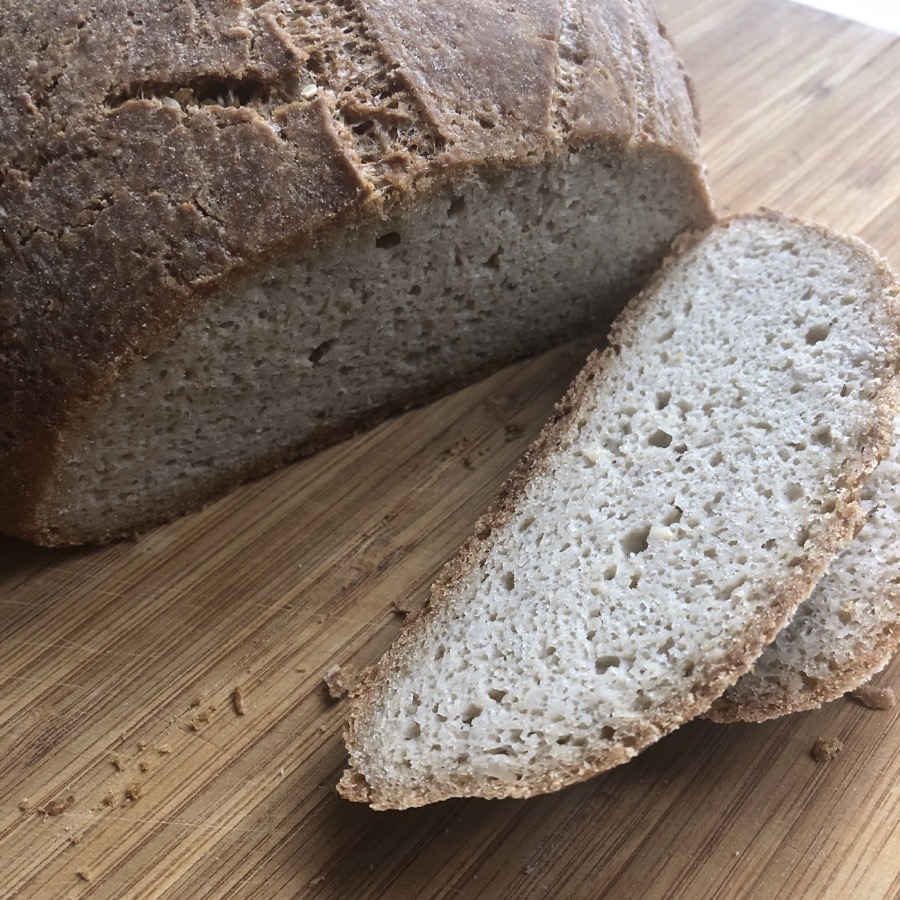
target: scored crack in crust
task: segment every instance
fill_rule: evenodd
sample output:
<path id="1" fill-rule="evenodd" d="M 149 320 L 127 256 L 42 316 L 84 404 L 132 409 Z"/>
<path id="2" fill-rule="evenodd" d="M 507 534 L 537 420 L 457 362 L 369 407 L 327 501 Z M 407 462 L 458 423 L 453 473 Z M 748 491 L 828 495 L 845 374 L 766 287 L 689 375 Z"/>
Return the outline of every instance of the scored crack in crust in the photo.
<path id="1" fill-rule="evenodd" d="M 0 385 L 0 465 L 4 500 L 0 528 L 16 535 L 53 539 L 38 509 L 53 485 L 62 443 L 88 404 L 138 362 L 164 346 L 187 317 L 217 291 L 293 249 L 330 239 L 343 225 L 377 219 L 452 180 L 530 164 L 593 144 L 612 146 L 625 155 L 651 145 L 695 168 L 693 194 L 708 198 L 699 168 L 692 92 L 661 26 L 644 0 L 527 0 L 501 12 L 490 0 L 445 0 L 404 4 L 378 0 L 328 0 L 324 2 L 215 0 L 179 3 L 29 0 L 0 10 L 0 210 Z"/>

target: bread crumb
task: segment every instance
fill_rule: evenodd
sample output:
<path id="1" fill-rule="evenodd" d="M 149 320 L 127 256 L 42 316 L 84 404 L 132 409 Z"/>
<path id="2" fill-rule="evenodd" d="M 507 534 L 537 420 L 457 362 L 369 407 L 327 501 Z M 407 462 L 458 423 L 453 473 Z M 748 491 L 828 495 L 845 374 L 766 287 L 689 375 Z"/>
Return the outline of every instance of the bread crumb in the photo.
<path id="1" fill-rule="evenodd" d="M 195 696 L 190 702 L 190 708 L 196 708 L 200 706 L 202 702 L 202 698 Z"/>
<path id="2" fill-rule="evenodd" d="M 164 755 L 171 753 L 171 748 L 165 745 L 157 748 L 157 753 Z"/>
<path id="3" fill-rule="evenodd" d="M 150 763 L 146 760 L 142 760 L 139 765 L 139 768 L 142 773 L 146 773 L 150 771 L 151 767 Z"/>
<path id="4" fill-rule="evenodd" d="M 108 807 L 115 807 L 115 799 L 114 795 L 110 792 L 105 795 L 101 802 L 103 806 Z"/>
<path id="5" fill-rule="evenodd" d="M 31 810 L 31 804 L 28 798 L 23 798 L 21 802 L 19 803 L 18 808 L 21 812 L 27 812 Z"/>
<path id="6" fill-rule="evenodd" d="M 189 726 L 193 731 L 198 732 L 206 725 L 208 724 L 211 718 L 211 712 L 214 711 L 214 707 L 210 707 L 209 709 L 201 712 L 196 715 L 189 724 Z"/>
<path id="7" fill-rule="evenodd" d="M 836 758 L 843 749 L 844 745 L 842 741 L 836 738 L 824 738 L 820 737 L 815 742 L 812 749 L 812 755 L 816 762 L 823 763 L 828 762 Z"/>
<path id="8" fill-rule="evenodd" d="M 69 794 L 67 797 L 51 800 L 45 806 L 38 808 L 38 812 L 42 813 L 48 816 L 57 816 L 68 810 L 75 802 L 75 797 Z"/>
<path id="9" fill-rule="evenodd" d="M 392 609 L 395 614 L 403 616 L 407 616 L 414 611 L 414 606 L 408 601 L 392 601 Z"/>
<path id="10" fill-rule="evenodd" d="M 246 708 L 244 695 L 240 686 L 236 686 L 232 693 L 232 702 L 236 715 L 243 716 L 246 714 Z"/>
<path id="11" fill-rule="evenodd" d="M 119 771 L 124 771 L 125 767 L 124 761 L 118 756 L 115 756 L 110 759 L 110 763 Z"/>
<path id="12" fill-rule="evenodd" d="M 308 883 L 308 887 L 313 887 L 317 886 L 321 884 L 325 881 L 325 875 L 320 875 L 311 879 Z"/>
<path id="13" fill-rule="evenodd" d="M 871 709 L 882 710 L 892 709 L 896 703 L 896 698 L 892 688 L 878 688 L 871 685 L 864 685 L 849 693 L 849 696 L 860 703 Z"/>
<path id="14" fill-rule="evenodd" d="M 82 838 L 78 835 L 71 835 L 68 839 L 71 845 L 74 846 L 79 844 Z"/>
<path id="15" fill-rule="evenodd" d="M 334 700 L 345 698 L 354 685 L 357 677 L 356 672 L 351 666 L 341 665 L 336 665 L 328 669 L 324 676 L 324 681 L 327 687 L 330 698 Z"/>
<path id="16" fill-rule="evenodd" d="M 301 88 L 300 93 L 301 98 L 305 100 L 311 100 L 316 97 L 319 88 L 313 83 L 307 83 Z"/>
<path id="17" fill-rule="evenodd" d="M 138 750 L 142 751 L 146 749 L 147 745 L 146 742 L 141 741 L 137 743 Z"/>
<path id="18" fill-rule="evenodd" d="M 76 876 L 81 880 L 85 882 L 91 882 L 93 878 L 93 874 L 91 870 L 87 868 L 83 868 L 76 871 Z"/>
<path id="19" fill-rule="evenodd" d="M 139 782 L 135 781 L 126 786 L 124 792 L 126 799 L 133 801 L 135 801 L 143 795 L 143 785 Z"/>

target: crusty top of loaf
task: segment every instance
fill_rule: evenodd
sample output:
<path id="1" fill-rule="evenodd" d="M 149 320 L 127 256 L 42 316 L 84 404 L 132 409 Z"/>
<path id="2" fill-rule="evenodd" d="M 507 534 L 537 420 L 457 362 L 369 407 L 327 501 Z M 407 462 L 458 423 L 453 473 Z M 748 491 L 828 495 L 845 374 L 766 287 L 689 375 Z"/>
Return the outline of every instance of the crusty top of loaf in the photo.
<path id="1" fill-rule="evenodd" d="M 0 524 L 19 521 L 49 472 L 59 429 L 131 360 L 151 353 L 206 294 L 282 251 L 313 240 L 341 222 L 377 215 L 443 179 L 544 158 L 591 141 L 622 147 L 658 146 L 697 163 L 694 109 L 683 71 L 646 0 L 523 0 L 511 8 L 485 0 L 351 0 L 304 3 L 293 0 L 186 0 L 180 3 L 96 0 L 27 0 L 0 8 L 0 422 L 0 470 L 6 473 Z"/>

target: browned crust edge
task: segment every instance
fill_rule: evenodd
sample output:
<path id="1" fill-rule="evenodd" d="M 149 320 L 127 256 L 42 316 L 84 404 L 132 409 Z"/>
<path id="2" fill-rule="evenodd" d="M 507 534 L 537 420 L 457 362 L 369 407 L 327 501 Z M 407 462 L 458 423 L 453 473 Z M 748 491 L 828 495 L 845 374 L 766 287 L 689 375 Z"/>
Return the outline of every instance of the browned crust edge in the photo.
<path id="1" fill-rule="evenodd" d="M 770 615 L 725 662 L 713 668 L 688 704 L 674 702 L 655 711 L 653 718 L 623 734 L 629 746 L 616 745 L 607 752 L 584 760 L 577 768 L 497 787 L 482 782 L 464 792 L 455 787 L 422 785 L 411 791 L 371 786 L 354 764 L 360 719 L 373 712 L 380 684 L 401 666 L 409 648 L 427 628 L 433 609 L 447 603 L 456 582 L 478 565 L 488 551 L 490 536 L 509 522 L 529 483 L 549 467 L 549 456 L 564 443 L 593 381 L 600 376 L 632 330 L 640 327 L 640 317 L 658 286 L 682 255 L 715 230 L 743 220 L 766 219 L 811 229 L 827 240 L 845 243 L 876 269 L 887 321 L 900 321 L 900 301 L 896 281 L 881 257 L 861 241 L 767 208 L 756 213 L 734 215 L 701 232 L 685 235 L 645 289 L 629 304 L 611 328 L 608 348 L 592 355 L 537 438 L 500 489 L 488 511 L 476 521 L 474 532 L 439 572 L 423 610 L 410 616 L 400 636 L 375 664 L 364 669 L 351 696 L 351 710 L 344 737 L 350 760 L 337 788 L 344 799 L 367 803 L 376 810 L 409 808 L 459 796 L 476 796 L 490 799 L 531 797 L 577 783 L 626 761 L 667 733 L 707 710 L 716 699 L 747 670 L 811 592 L 835 554 L 852 539 L 864 519 L 857 497 L 866 477 L 891 450 L 893 413 L 900 399 L 896 377 L 884 384 L 875 402 L 872 426 L 860 444 L 857 460 L 852 460 L 833 512 L 825 516 L 821 526 L 807 545 L 807 554 L 793 570 L 791 578 L 778 586 L 770 602 Z M 895 349 L 895 377 L 900 363 L 900 337 L 895 332 L 890 341 Z"/>

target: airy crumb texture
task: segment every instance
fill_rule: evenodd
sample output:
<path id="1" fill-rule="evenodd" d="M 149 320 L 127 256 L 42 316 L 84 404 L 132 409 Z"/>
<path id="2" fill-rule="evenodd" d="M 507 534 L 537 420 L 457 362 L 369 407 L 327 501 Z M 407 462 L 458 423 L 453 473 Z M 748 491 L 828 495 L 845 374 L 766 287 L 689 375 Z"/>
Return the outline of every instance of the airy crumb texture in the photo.
<path id="1" fill-rule="evenodd" d="M 358 676 L 356 671 L 353 667 L 345 665 L 337 665 L 330 668 L 325 674 L 323 679 L 330 698 L 336 700 L 346 697 L 356 683 Z"/>
<path id="2" fill-rule="evenodd" d="M 844 748 L 844 744 L 840 739 L 820 737 L 814 743 L 811 754 L 817 763 L 825 763 L 834 760 Z"/>
<path id="3" fill-rule="evenodd" d="M 806 601 L 800 605 L 791 623 L 778 635 L 749 672 L 714 704 L 708 716 L 718 721 L 759 721 L 796 711 L 815 708 L 863 684 L 887 664 L 900 642 L 900 445 L 896 438 L 890 458 L 881 463 L 862 489 L 860 501 L 867 518 L 853 541 L 835 558 L 829 570 Z M 900 430 L 900 416 L 894 422 L 895 436 Z"/>
<path id="4" fill-rule="evenodd" d="M 339 786 L 343 796 L 382 808 L 415 806 L 452 796 L 523 797 L 556 789 L 618 764 L 704 709 L 748 668 L 811 590 L 835 552 L 849 541 L 862 516 L 856 500 L 861 483 L 889 449 L 898 363 L 898 310 L 890 278 L 879 260 L 859 242 L 773 214 L 736 218 L 716 227 L 674 259 L 616 323 L 608 351 L 591 359 L 472 537 L 435 582 L 427 611 L 414 617 L 383 659 L 360 677 L 346 737 L 351 763 Z"/>
<path id="5" fill-rule="evenodd" d="M 863 685 L 848 694 L 852 699 L 857 701 L 871 709 L 878 710 L 887 710 L 893 708 L 896 704 L 896 697 L 892 688 L 877 688 L 871 685 Z"/>

